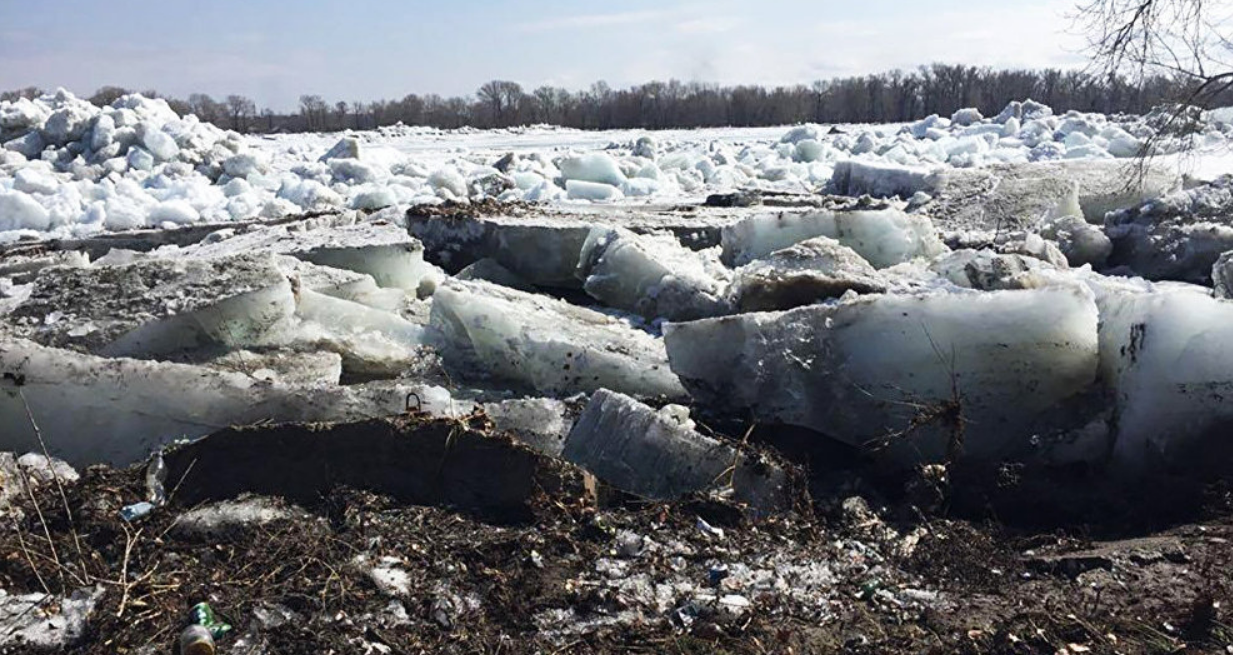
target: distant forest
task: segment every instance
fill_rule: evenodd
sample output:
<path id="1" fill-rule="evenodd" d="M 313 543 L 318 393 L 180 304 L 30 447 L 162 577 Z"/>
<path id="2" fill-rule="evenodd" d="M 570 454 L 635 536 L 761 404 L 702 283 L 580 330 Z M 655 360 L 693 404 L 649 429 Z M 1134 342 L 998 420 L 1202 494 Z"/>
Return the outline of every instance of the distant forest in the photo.
<path id="1" fill-rule="evenodd" d="M 400 123 L 449 129 L 470 126 L 481 128 L 506 127 L 544 123 L 584 129 L 643 129 L 730 126 L 770 126 L 801 123 L 878 123 L 916 120 L 936 113 L 947 117 L 959 108 L 976 107 L 985 115 L 997 114 L 1011 100 L 1034 99 L 1062 112 L 1072 109 L 1108 113 L 1141 113 L 1186 96 L 1190 82 L 1184 77 L 1155 76 L 1137 80 L 1073 70 L 1004 70 L 960 65 L 935 64 L 910 71 L 896 71 L 772 88 L 748 85 L 728 86 L 696 82 L 652 82 L 617 90 L 602 81 L 578 92 L 546 85 L 529 91 L 516 82 L 496 80 L 485 83 L 469 98 L 411 94 L 401 99 L 366 102 L 331 101 L 317 95 L 301 95 L 298 112 L 285 114 L 259 108 L 250 98 L 234 94 L 218 99 L 198 92 L 185 99 L 167 98 L 172 108 L 182 114 L 192 113 L 223 128 L 249 133 L 263 133 L 368 129 Z M 89 99 L 96 104 L 105 106 L 131 90 L 106 85 Z M 37 96 L 42 90 L 30 88 L 0 93 L 0 99 Z M 1217 99 L 1221 105 L 1233 102 L 1232 97 Z M 146 91 L 145 96 L 159 96 L 156 91 Z"/>

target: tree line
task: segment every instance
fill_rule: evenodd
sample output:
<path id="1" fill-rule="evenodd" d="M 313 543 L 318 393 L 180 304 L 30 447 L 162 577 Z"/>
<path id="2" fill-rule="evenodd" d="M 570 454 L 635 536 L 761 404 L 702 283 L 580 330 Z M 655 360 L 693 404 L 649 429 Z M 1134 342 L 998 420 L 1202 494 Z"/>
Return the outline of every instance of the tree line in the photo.
<path id="1" fill-rule="evenodd" d="M 932 114 L 948 116 L 959 108 L 976 107 L 985 115 L 997 114 L 1009 101 L 1030 98 L 1049 105 L 1058 111 L 1077 110 L 1110 113 L 1141 113 L 1188 96 L 1193 80 L 1183 75 L 1129 76 L 1073 70 L 1006 70 L 960 65 L 935 64 L 908 71 L 901 70 L 770 88 L 754 85 L 724 86 L 699 82 L 657 81 L 615 90 L 602 80 L 581 91 L 545 85 L 529 91 L 514 81 L 496 80 L 483 84 L 472 97 L 445 97 L 435 94 L 410 94 L 400 99 L 365 102 L 328 101 L 320 95 L 301 95 L 297 112 L 283 113 L 258 108 L 252 99 L 236 94 L 218 100 L 205 93 L 193 93 L 185 99 L 166 98 L 172 108 L 182 115 L 190 113 L 221 127 L 241 132 L 262 133 L 370 129 L 399 123 L 448 129 L 470 126 L 481 128 L 510 127 L 543 123 L 583 129 L 652 129 L 731 126 L 772 126 L 806 122 L 829 123 L 878 123 L 916 120 Z M 97 105 L 107 105 L 130 90 L 106 85 L 89 98 Z M 29 88 L 0 94 L 0 100 L 39 94 L 39 89 Z M 1232 90 L 1213 102 L 1233 105 Z M 157 98 L 153 90 L 142 94 Z"/>

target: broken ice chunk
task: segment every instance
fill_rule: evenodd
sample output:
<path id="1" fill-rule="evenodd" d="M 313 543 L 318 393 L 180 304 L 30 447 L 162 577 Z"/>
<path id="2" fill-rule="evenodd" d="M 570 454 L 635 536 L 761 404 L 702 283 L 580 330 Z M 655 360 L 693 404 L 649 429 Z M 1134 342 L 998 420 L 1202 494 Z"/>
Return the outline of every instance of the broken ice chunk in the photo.
<path id="1" fill-rule="evenodd" d="M 1175 280 L 1206 284 L 1212 271 L 1212 267 L 1223 253 L 1233 249 L 1233 176 L 1225 176 L 1208 184 L 1162 196 L 1127 209 L 1107 214 L 1105 221 L 1106 232 L 1114 244 L 1109 266 L 1127 266 L 1137 274 L 1152 280 Z"/>
<path id="2" fill-rule="evenodd" d="M 486 415 L 492 419 L 497 430 L 509 433 L 524 444 L 541 453 L 554 457 L 559 457 L 573 422 L 568 416 L 570 407 L 562 400 L 548 398 L 525 398 L 484 404 L 483 409 Z"/>
<path id="3" fill-rule="evenodd" d="M 1213 267 L 1212 276 L 1214 287 L 1214 295 L 1218 298 L 1229 299 L 1233 299 L 1233 250 L 1222 254 Z"/>
<path id="4" fill-rule="evenodd" d="M 1113 243 L 1100 227 L 1088 223 L 1079 216 L 1066 216 L 1044 223 L 1040 229 L 1041 236 L 1056 242 L 1058 247 L 1065 256 L 1070 266 L 1077 267 L 1088 265 L 1098 268 L 1103 267 L 1113 250 Z"/>
<path id="5" fill-rule="evenodd" d="M 713 254 L 694 252 L 682 246 L 671 236 L 640 236 L 622 228 L 610 229 L 597 227 L 591 232 L 581 250 L 577 276 L 584 280 L 584 290 L 593 297 L 612 307 L 637 313 L 649 319 L 663 317 L 672 320 L 689 320 L 728 313 L 724 294 L 728 273 Z"/>
<path id="6" fill-rule="evenodd" d="M 311 346 L 337 353 L 342 356 L 344 370 L 351 374 L 382 376 L 397 375 L 405 371 L 423 358 L 424 328 L 390 312 L 376 309 L 346 300 L 302 289 L 296 296 L 296 316 L 302 321 L 287 327 L 287 333 L 271 338 L 275 342 L 303 348 Z"/>
<path id="7" fill-rule="evenodd" d="M 831 306 L 814 305 L 782 313 L 760 313 L 666 325 L 664 331 L 672 368 L 697 400 L 737 410 L 750 409 L 760 418 L 806 427 L 856 446 L 885 445 L 884 454 L 901 463 L 936 462 L 954 454 L 956 433 L 961 435 L 961 456 L 985 460 L 1030 450 L 1031 436 L 1051 421 L 1063 402 L 1089 389 L 1095 380 L 1097 363 L 1096 305 L 1086 288 L 1049 288 L 1026 291 L 869 296 Z"/>
<path id="8" fill-rule="evenodd" d="M 821 236 L 829 237 L 852 249 L 876 268 L 885 268 L 919 257 L 931 258 L 946 251 L 946 246 L 941 242 L 928 217 L 906 214 L 895 208 L 868 210 L 823 210 L 805 213 L 786 213 L 754 215 L 722 229 L 723 262 L 737 266 L 745 264 L 802 241 Z"/>
<path id="9" fill-rule="evenodd" d="M 742 312 L 789 309 L 826 299 L 839 297 L 850 291 L 862 294 L 885 292 L 887 283 L 872 266 L 851 249 L 828 237 L 816 237 L 770 254 L 766 259 L 753 262 L 739 269 L 729 292 L 734 305 Z"/>
<path id="10" fill-rule="evenodd" d="M 184 249 L 183 255 L 196 258 L 212 258 L 246 252 L 260 251 L 288 255 L 316 264 L 371 275 L 379 286 L 416 292 L 425 279 L 433 276 L 435 267 L 424 262 L 423 246 L 403 229 L 393 224 L 376 222 L 355 222 L 355 216 L 348 215 L 340 217 L 330 216 L 294 224 L 256 228 L 241 234 Z"/>
<path id="11" fill-rule="evenodd" d="M 938 174 L 932 169 L 926 167 L 897 165 L 888 163 L 858 160 L 844 160 L 836 163 L 832 174 L 831 185 L 835 193 L 851 196 L 868 195 L 881 198 L 897 196 L 907 198 L 918 192 L 933 193 L 939 181 Z"/>
<path id="12" fill-rule="evenodd" d="M 930 269 L 960 287 L 982 290 L 1002 290 L 1034 288 L 1039 282 L 1030 273 L 1045 268 L 1053 268 L 1050 264 L 1038 259 L 1015 254 L 1002 254 L 988 250 L 962 249 L 940 257 L 930 264 Z"/>
<path id="13" fill-rule="evenodd" d="M 483 280 L 522 291 L 534 292 L 534 287 L 519 276 L 503 266 L 493 258 L 483 258 L 469 265 L 459 272 L 455 277 L 460 280 Z"/>
<path id="14" fill-rule="evenodd" d="M 452 280 L 441 287 L 434 297 L 428 338 L 440 350 L 447 366 L 468 377 L 489 377 L 520 383 L 540 392 L 560 396 L 607 387 L 634 395 L 681 397 L 685 392 L 669 368 L 662 341 L 604 314 L 538 295 L 521 292 L 480 281 L 466 282 Z"/>
<path id="15" fill-rule="evenodd" d="M 675 499 L 688 494 L 731 486 L 737 499 L 763 511 L 785 506 L 787 501 L 787 476 L 783 469 L 771 463 L 747 456 L 731 446 L 697 433 L 628 396 L 603 389 L 596 391 L 566 440 L 562 458 L 585 468 L 616 488 L 655 500 Z"/>

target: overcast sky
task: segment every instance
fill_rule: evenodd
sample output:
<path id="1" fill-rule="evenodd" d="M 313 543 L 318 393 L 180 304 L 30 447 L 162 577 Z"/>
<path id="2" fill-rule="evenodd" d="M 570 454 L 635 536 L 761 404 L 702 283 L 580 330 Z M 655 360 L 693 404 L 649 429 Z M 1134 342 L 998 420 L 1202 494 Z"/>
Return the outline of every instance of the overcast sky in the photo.
<path id="1" fill-rule="evenodd" d="M 1068 20 L 1075 0 L 723 0 L 627 0 L 621 4 L 557 0 L 296 0 L 0 0 L 0 89 L 63 86 L 85 95 L 107 83 L 183 97 L 197 90 L 220 96 L 238 92 L 282 111 L 294 107 L 300 94 L 315 93 L 334 101 L 399 98 L 409 93 L 471 94 L 486 79 L 512 79 L 530 88 L 546 83 L 580 89 L 601 78 L 615 87 L 666 78 L 726 83 L 781 84 L 915 66 L 934 61 L 1003 67 L 1081 66 L 1083 43 Z"/>

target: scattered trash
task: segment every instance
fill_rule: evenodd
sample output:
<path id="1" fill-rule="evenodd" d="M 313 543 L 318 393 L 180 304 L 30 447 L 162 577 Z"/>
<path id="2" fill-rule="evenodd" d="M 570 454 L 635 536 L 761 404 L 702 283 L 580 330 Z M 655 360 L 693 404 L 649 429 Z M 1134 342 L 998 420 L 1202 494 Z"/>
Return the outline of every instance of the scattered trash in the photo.
<path id="1" fill-rule="evenodd" d="M 699 517 L 696 524 L 698 529 L 708 536 L 721 540 L 724 539 L 725 533 L 723 529 L 715 527 L 710 524 L 705 520 L 703 518 Z"/>
<path id="2" fill-rule="evenodd" d="M 121 509 L 121 515 L 124 520 L 131 523 L 143 518 L 148 515 L 155 509 L 155 505 L 149 502 L 144 501 L 126 506 Z"/>
<path id="3" fill-rule="evenodd" d="M 189 615 L 191 624 L 207 628 L 213 639 L 217 640 L 232 629 L 231 625 L 217 618 L 212 608 L 208 603 L 202 602 L 192 607 Z"/>
<path id="4" fill-rule="evenodd" d="M 147 492 L 147 501 L 157 506 L 163 505 L 166 501 L 165 484 L 167 469 L 163 456 L 162 449 L 158 449 L 151 457 L 146 469 L 145 477 Z"/>

